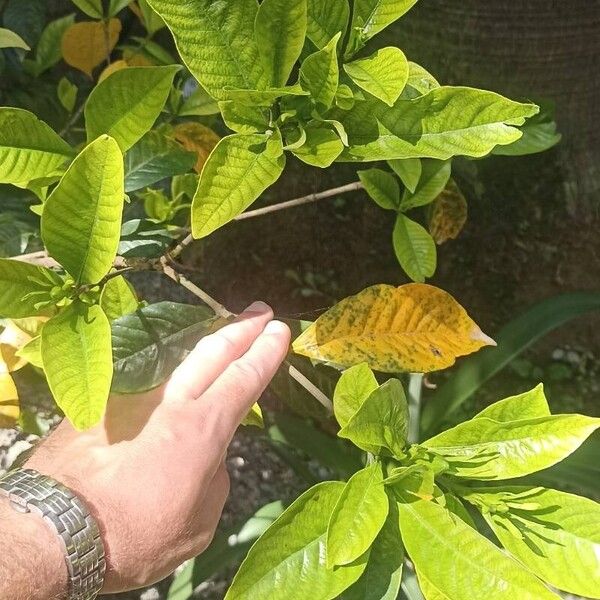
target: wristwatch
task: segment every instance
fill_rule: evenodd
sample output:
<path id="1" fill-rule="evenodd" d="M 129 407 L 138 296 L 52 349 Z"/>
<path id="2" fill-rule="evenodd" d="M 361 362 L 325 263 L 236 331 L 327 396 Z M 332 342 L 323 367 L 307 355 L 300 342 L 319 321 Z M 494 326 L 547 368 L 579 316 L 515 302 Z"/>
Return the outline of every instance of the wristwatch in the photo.
<path id="1" fill-rule="evenodd" d="M 43 475 L 32 469 L 18 469 L 8 473 L 0 478 L 0 496 L 6 496 L 15 510 L 24 513 L 35 513 L 41 516 L 59 536 L 62 541 L 69 578 L 68 600 L 95 600 L 103 585 L 106 566 L 104 547 L 97 524 L 84 503 L 65 486 L 53 479 Z"/>

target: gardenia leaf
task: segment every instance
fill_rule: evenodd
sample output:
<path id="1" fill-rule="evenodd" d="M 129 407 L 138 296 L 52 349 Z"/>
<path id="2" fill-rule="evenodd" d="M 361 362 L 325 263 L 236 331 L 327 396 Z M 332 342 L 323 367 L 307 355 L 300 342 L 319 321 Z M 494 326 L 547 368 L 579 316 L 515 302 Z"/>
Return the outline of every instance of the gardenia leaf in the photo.
<path id="1" fill-rule="evenodd" d="M 62 37 L 67 29 L 74 23 L 75 15 L 71 14 L 52 21 L 45 27 L 37 44 L 35 57 L 34 68 L 35 75 L 38 76 L 45 71 L 53 66 L 60 61 L 62 57 L 61 50 L 61 43 Z"/>
<path id="2" fill-rule="evenodd" d="M 28 51 L 31 49 L 27 44 L 19 35 L 8 29 L 4 28 L 0 28 L 0 49 L 5 48 L 18 48 Z"/>
<path id="3" fill-rule="evenodd" d="M 137 190 L 173 176 L 186 173 L 193 168 L 197 160 L 196 154 L 185 150 L 176 142 L 157 131 L 149 131 L 128 151 L 125 157 L 125 193 Z"/>
<path id="4" fill-rule="evenodd" d="M 85 109 L 85 117 L 88 143 L 103 134 L 109 135 L 117 141 L 123 152 L 135 144 L 153 125 L 162 110 L 170 92 L 175 75 L 181 68 L 177 65 L 157 67 L 130 67 L 116 71 L 94 88 L 87 101 Z"/>
<path id="5" fill-rule="evenodd" d="M 424 442 L 423 445 L 443 457 L 450 465 L 450 472 L 457 476 L 471 479 L 492 480 L 508 479 L 527 475 L 551 466 L 561 461 L 577 449 L 593 431 L 600 427 L 600 419 L 574 414 L 572 415 L 556 415 L 526 419 L 501 423 L 486 417 L 478 417 L 460 424 Z"/>
<path id="6" fill-rule="evenodd" d="M 448 294 L 442 290 L 425 284 L 410 284 L 398 287 L 382 284 L 369 287 L 358 294 L 345 299 L 323 314 L 293 342 L 293 352 L 318 360 L 349 366 L 365 362 L 373 369 L 388 373 L 411 372 L 428 372 L 452 366 L 456 357 L 474 352 L 484 346 L 495 344 L 468 316 L 465 310 Z"/>
<path id="7" fill-rule="evenodd" d="M 370 56 L 345 64 L 343 68 L 353 81 L 358 86 L 384 102 L 391 108 L 399 97 L 407 82 L 409 73 L 408 62 L 404 54 L 398 47 L 387 47 L 376 51 Z"/>
<path id="8" fill-rule="evenodd" d="M 379 169 L 374 168 L 360 171 L 357 173 L 362 184 L 369 197 L 375 201 L 380 207 L 390 210 L 398 210 L 400 202 L 400 187 L 395 177 L 390 173 Z"/>
<path id="9" fill-rule="evenodd" d="M 431 203 L 443 192 L 447 185 L 451 175 L 451 161 L 442 161 L 429 159 L 421 160 L 421 176 L 413 194 L 406 190 L 402 198 L 400 209 L 406 211 L 419 206 L 423 206 Z"/>
<path id="10" fill-rule="evenodd" d="M 426 278 L 432 277 L 435 272 L 437 263 L 437 252 L 434 240 L 428 232 L 421 225 L 402 214 L 398 214 L 393 233 L 393 245 L 396 256 L 403 269 L 412 280 L 418 282 L 424 282 Z"/>
<path id="11" fill-rule="evenodd" d="M 362 47 L 370 39 L 389 25 L 401 17 L 407 12 L 416 4 L 417 0 L 355 0 L 354 4 L 350 38 L 347 46 L 346 57 L 349 57 Z"/>
<path id="12" fill-rule="evenodd" d="M 386 161 L 399 178 L 410 193 L 414 193 L 421 178 L 422 172 L 422 161 L 417 158 L 407 159 L 395 159 Z"/>
<path id="13" fill-rule="evenodd" d="M 438 245 L 443 243 L 450 239 L 455 239 L 459 235 L 467 221 L 468 213 L 468 207 L 466 199 L 454 181 L 451 179 L 445 188 L 434 201 L 429 212 L 429 230 L 432 237 Z"/>
<path id="14" fill-rule="evenodd" d="M 409 61 L 409 75 L 404 95 L 409 98 L 414 98 L 426 94 L 433 89 L 440 87 L 440 85 L 436 78 L 423 67 L 415 62 Z M 407 94 L 406 92 L 412 92 Z"/>
<path id="15" fill-rule="evenodd" d="M 344 146 L 337 133 L 331 129 L 324 127 L 314 126 L 305 128 L 305 141 L 303 145 L 291 151 L 298 158 L 307 164 L 321 168 L 325 168 L 329 166 L 336 160 L 343 150 Z"/>
<path id="16" fill-rule="evenodd" d="M 87 15 L 95 19 L 102 19 L 103 13 L 102 0 L 71 0 L 79 9 Z"/>
<path id="17" fill-rule="evenodd" d="M 162 17 L 174 36 L 177 47 L 184 62 L 190 71 L 214 99 L 226 100 L 225 88 L 262 89 L 267 85 L 267 78 L 259 58 L 257 42 L 254 37 L 254 25 L 258 9 L 257 0 L 236 0 L 236 2 L 214 2 L 214 0 L 189 0 L 185 2 L 173 2 L 169 0 L 148 0 L 148 4 Z"/>
<path id="18" fill-rule="evenodd" d="M 106 23 L 99 21 L 74 23 L 65 31 L 61 39 L 61 52 L 66 63 L 91 77 L 93 70 L 105 60 L 108 53 L 112 52 L 118 41 L 122 27 L 120 19 L 112 18 Z"/>
<path id="19" fill-rule="evenodd" d="M 405 547 L 418 573 L 431 583 L 433 589 L 443 595 L 431 596 L 436 599 L 459 600 L 472 600 L 479 597 L 488 600 L 507 600 L 515 598 L 522 600 L 558 600 L 558 596 L 545 587 L 533 574 L 505 554 L 490 541 L 436 502 L 417 499 L 409 494 L 400 494 L 399 499 L 400 526 Z"/>
<path id="20" fill-rule="evenodd" d="M 51 298 L 50 293 L 53 287 L 62 286 L 63 281 L 57 274 L 49 269 L 20 261 L 0 258 L 0 318 L 20 318 L 34 316 L 40 313 L 37 303 L 48 302 Z"/>
<path id="21" fill-rule="evenodd" d="M 205 237 L 240 214 L 270 186 L 277 180 L 283 171 L 285 160 L 280 137 L 255 134 L 251 135 L 235 134 L 222 139 L 210 155 L 204 167 L 192 207 L 192 231 L 195 238 Z"/>
<path id="22" fill-rule="evenodd" d="M 399 380 L 392 378 L 372 392 L 348 422 L 338 433 L 340 437 L 348 439 L 361 449 L 376 454 L 385 448 L 394 456 L 400 456 L 405 449 L 408 426 L 408 407 L 403 388 Z"/>
<path id="23" fill-rule="evenodd" d="M 340 596 L 340 600 L 397 600 L 402 578 L 404 551 L 399 526 L 399 518 L 397 504 L 393 499 L 389 503 L 389 512 L 386 520 L 371 549 L 367 566 L 360 579 Z"/>
<path id="24" fill-rule="evenodd" d="M 108 319 L 112 321 L 124 315 L 134 312 L 138 307 L 138 301 L 136 293 L 132 286 L 122 275 L 110 278 L 105 284 L 100 297 L 100 304 Z"/>
<path id="25" fill-rule="evenodd" d="M 345 486 L 332 512 L 327 531 L 326 553 L 327 557 L 327 568 L 332 569 L 338 565 L 347 565 L 353 562 L 365 553 L 371 546 L 383 526 L 388 514 L 388 500 L 383 481 L 383 472 L 381 463 L 374 462 L 352 476 Z"/>
<path id="26" fill-rule="evenodd" d="M 132 313 L 124 315 L 112 322 L 112 340 L 114 367 L 113 393 L 133 393 L 154 388 L 167 379 L 175 368 L 200 339 L 218 328 L 219 322 L 210 310 L 202 306 L 196 306 L 167 302 L 162 302 L 146 306 Z"/>
<path id="27" fill-rule="evenodd" d="M 308 96 L 309 92 L 304 90 L 297 84 L 293 85 L 276 88 L 271 88 L 263 90 L 258 90 L 235 88 L 228 88 L 223 91 L 222 96 L 225 101 L 230 100 L 236 103 L 242 104 L 253 107 L 259 106 L 268 108 L 279 98 L 291 96 Z"/>
<path id="28" fill-rule="evenodd" d="M 118 14 L 122 10 L 126 8 L 133 0 L 110 0 L 109 5 L 109 10 L 108 12 L 109 16 L 114 16 Z"/>
<path id="29" fill-rule="evenodd" d="M 115 140 L 107 136 L 101 136 L 78 155 L 46 201 L 41 222 L 42 239 L 50 255 L 58 261 L 73 277 L 76 283 L 98 283 L 111 269 L 118 248 L 124 198 L 123 175 L 123 157 Z"/>
<path id="30" fill-rule="evenodd" d="M 326 3 L 321 0 L 308 0 L 308 9 L 307 36 L 318 49 L 324 48 L 336 34 L 340 33 L 343 38 L 347 28 L 350 14 L 350 10 L 348 0 L 328 0 Z"/>
<path id="31" fill-rule="evenodd" d="M 287 82 L 293 67 L 299 57 L 303 47 L 306 34 L 307 20 L 307 0 L 263 0 L 259 7 L 255 23 L 255 37 L 258 45 L 259 57 L 262 62 L 267 79 L 271 86 L 284 86 Z"/>
<path id="32" fill-rule="evenodd" d="M 206 116 L 220 113 L 218 104 L 200 84 L 184 101 L 178 113 L 179 116 Z"/>
<path id="33" fill-rule="evenodd" d="M 19 399 L 18 392 L 12 377 L 9 372 L 0 371 L 0 428 L 13 428 L 18 420 L 20 414 Z"/>
<path id="34" fill-rule="evenodd" d="M 180 123 L 173 128 L 172 135 L 185 149 L 196 154 L 196 161 L 193 167 L 197 174 L 201 172 L 210 154 L 219 142 L 220 138 L 212 129 L 200 123 L 188 121 L 189 122 Z"/>
<path id="35" fill-rule="evenodd" d="M 331 107 L 338 87 L 339 79 L 339 72 L 337 56 L 337 44 L 341 34 L 336 34 L 324 48 L 308 56 L 303 62 L 300 69 L 300 84 L 305 91 L 309 92 L 319 111 L 325 111 Z"/>
<path id="36" fill-rule="evenodd" d="M 463 87 L 440 87 L 412 100 L 399 99 L 392 108 L 374 98 L 356 102 L 352 110 L 334 116 L 343 123 L 348 134 L 350 145 L 344 152 L 341 158 L 348 161 L 368 161 L 423 157 L 445 160 L 457 155 L 480 157 L 486 155 L 497 145 L 509 144 L 520 138 L 523 133 L 514 126 L 522 125 L 526 118 L 536 114 L 538 107 L 532 104 L 524 104 L 512 101 L 492 92 Z"/>
<path id="37" fill-rule="evenodd" d="M 379 387 L 376 379 L 373 373 L 366 363 L 362 363 L 345 370 L 340 377 L 335 388 L 333 400 L 335 417 L 342 428 L 344 427 L 354 415 L 367 398 Z"/>
<path id="38" fill-rule="evenodd" d="M 543 488 L 529 488 L 520 486 L 503 488 L 483 488 L 472 492 L 478 499 L 475 503 L 504 548 L 542 579 L 559 589 L 588 598 L 600 598 L 600 506 L 597 502 L 571 494 Z M 493 506 L 505 506 L 509 511 L 494 511 Z"/>
<path id="39" fill-rule="evenodd" d="M 254 545 L 243 562 L 224 600 L 245 600 L 261 598 L 272 600 L 305 600 L 309 597 L 314 600 L 329 600 L 335 598 L 356 581 L 365 569 L 368 556 L 364 556 L 353 564 L 330 570 L 325 565 L 325 541 L 329 518 L 345 486 L 340 482 L 326 482 L 313 487 L 301 496 L 277 519 Z"/>
<path id="40" fill-rule="evenodd" d="M 70 115 L 73 112 L 77 97 L 78 90 L 77 86 L 71 83 L 66 77 L 62 77 L 59 82 L 57 88 L 57 96 L 61 104 Z"/>
<path id="41" fill-rule="evenodd" d="M 236 103 L 233 101 L 222 101 L 218 103 L 221 114 L 226 126 L 238 133 L 246 134 L 259 133 L 264 133 L 269 127 L 269 123 L 270 119 L 268 110 L 259 106 L 252 106 Z"/>
<path id="42" fill-rule="evenodd" d="M 64 141 L 45 123 L 41 121 L 32 113 L 21 109 L 2 107 L 0 111 L 0 182 L 12 184 L 19 187 L 24 188 L 33 180 L 49 176 L 61 170 L 62 165 L 73 157 L 74 152 L 68 144 Z"/>
<path id="43" fill-rule="evenodd" d="M 110 324 L 102 309 L 97 305 L 86 305 L 77 300 L 46 323 L 42 330 L 42 343 L 41 348 L 44 371 L 54 398 L 74 427 L 79 430 L 87 429 L 97 424 L 104 414 L 109 394 L 112 375 Z"/>
<path id="44" fill-rule="evenodd" d="M 540 384 L 529 391 L 498 401 L 479 412 L 474 418 L 488 418 L 500 422 L 506 422 L 550 416 L 550 410 L 544 392 L 543 384 Z"/>

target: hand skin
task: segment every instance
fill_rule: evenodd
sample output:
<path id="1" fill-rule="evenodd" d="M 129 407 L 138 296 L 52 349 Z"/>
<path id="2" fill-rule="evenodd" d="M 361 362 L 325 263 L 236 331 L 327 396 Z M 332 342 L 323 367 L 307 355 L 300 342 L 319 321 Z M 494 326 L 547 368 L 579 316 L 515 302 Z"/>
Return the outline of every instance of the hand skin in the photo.
<path id="1" fill-rule="evenodd" d="M 76 432 L 66 420 L 40 445 L 26 465 L 65 484 L 86 502 L 100 526 L 107 554 L 107 570 L 103 593 L 115 593 L 149 585 L 165 577 L 185 560 L 201 553 L 212 539 L 229 491 L 229 479 L 224 462 L 228 446 L 240 422 L 268 384 L 287 353 L 290 337 L 288 327 L 274 319 L 271 309 L 263 303 L 254 303 L 232 323 L 213 334 L 202 339 L 164 385 L 147 393 L 111 397 L 103 423 L 85 432 Z M 0 598 L 15 600 L 47 600 L 65 597 L 67 574 L 62 551 L 55 535 L 38 516 L 13 512 L 5 499 L 0 499 Z"/>

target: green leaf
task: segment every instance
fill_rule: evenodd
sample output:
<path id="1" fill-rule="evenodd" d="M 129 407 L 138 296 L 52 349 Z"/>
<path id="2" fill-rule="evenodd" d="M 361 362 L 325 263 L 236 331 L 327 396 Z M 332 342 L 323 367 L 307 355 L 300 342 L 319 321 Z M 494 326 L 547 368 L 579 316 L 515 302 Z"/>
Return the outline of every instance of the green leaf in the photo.
<path id="1" fill-rule="evenodd" d="M 295 156 L 307 164 L 321 168 L 325 168 L 331 165 L 343 151 L 343 143 L 336 132 L 328 128 L 315 126 L 305 128 L 306 138 L 304 144 L 292 151 Z"/>
<path id="2" fill-rule="evenodd" d="M 149 131 L 128 151 L 125 157 L 125 192 L 131 192 L 153 184 L 167 178 L 188 172 L 194 167 L 197 158 L 195 153 L 186 151 L 176 142 L 157 131 Z"/>
<path id="3" fill-rule="evenodd" d="M 392 378 L 371 393 L 345 426 L 339 431 L 338 435 L 351 441 L 357 446 L 368 452 L 377 452 L 384 448 L 390 451 L 392 455 L 397 456 L 402 454 L 405 446 L 408 426 L 408 406 L 402 385 L 399 380 Z"/>
<path id="4" fill-rule="evenodd" d="M 285 85 L 302 50 L 306 34 L 307 22 L 307 0 L 263 0 L 259 7 L 255 23 L 255 37 L 257 42 L 260 58 L 269 84 L 276 87 Z"/>
<path id="5" fill-rule="evenodd" d="M 110 323 L 99 305 L 86 305 L 77 300 L 46 323 L 43 328 L 41 349 L 45 375 L 56 402 L 76 429 L 81 430 L 87 429 L 97 424 L 103 417 L 110 390 L 112 374 Z"/>
<path id="6" fill-rule="evenodd" d="M 345 64 L 343 68 L 353 81 L 358 86 L 384 102 L 391 108 L 399 97 L 407 82 L 409 73 L 408 62 L 403 52 L 395 47 L 387 47 L 377 51 L 368 57 Z"/>
<path id="7" fill-rule="evenodd" d="M 397 210 L 400 203 L 400 188 L 396 179 L 393 175 L 388 172 L 375 168 L 356 172 L 362 184 L 369 197 L 375 201 L 381 208 L 392 210 Z"/>
<path id="8" fill-rule="evenodd" d="M 189 600 L 193 590 L 232 563 L 242 559 L 259 536 L 280 516 L 284 509 L 283 503 L 279 500 L 262 506 L 253 516 L 226 529 L 217 532 L 209 547 L 200 555 L 188 563 L 186 567 L 175 576 L 170 586 L 166 600 Z"/>
<path id="9" fill-rule="evenodd" d="M 277 180 L 283 171 L 285 163 L 280 136 L 234 134 L 221 139 L 210 155 L 204 166 L 192 207 L 192 231 L 195 238 L 205 237 L 240 214 L 270 186 Z"/>
<path id="10" fill-rule="evenodd" d="M 531 573 L 505 554 L 491 542 L 445 508 L 432 501 L 418 500 L 409 494 L 400 494 L 399 499 L 400 526 L 405 547 L 420 577 L 423 576 L 439 594 L 427 598 L 454 600 L 471 600 L 478 598 L 489 600 L 507 600 L 513 598 L 521 600 L 558 600 L 558 596 L 551 592 Z"/>
<path id="11" fill-rule="evenodd" d="M 299 82 L 303 89 L 310 93 L 311 97 L 320 111 L 325 111 L 331 107 L 339 84 L 339 72 L 337 56 L 337 44 L 340 38 L 340 34 L 336 34 L 324 48 L 310 55 L 301 64 Z"/>
<path id="12" fill-rule="evenodd" d="M 270 118 L 267 110 L 259 106 L 252 106 L 236 103 L 232 101 L 222 101 L 218 103 L 221 114 L 226 126 L 238 133 L 245 134 L 260 133 L 264 133 L 269 127 Z"/>
<path id="13" fill-rule="evenodd" d="M 350 14 L 350 10 L 348 0 L 328 0 L 326 3 L 321 0 L 308 0 L 308 5 L 307 36 L 319 50 L 324 48 L 336 34 L 340 33 L 343 39 L 347 29 Z"/>
<path id="14" fill-rule="evenodd" d="M 432 277 L 435 272 L 437 263 L 437 253 L 434 240 L 424 227 L 402 214 L 398 214 L 393 233 L 393 245 L 396 256 L 400 264 L 409 277 L 416 282 L 424 282 L 426 278 Z"/>
<path id="15" fill-rule="evenodd" d="M 185 99 L 178 112 L 178 116 L 206 116 L 220 113 L 219 112 L 219 107 L 217 101 L 216 102 L 200 84 L 198 87 Z"/>
<path id="16" fill-rule="evenodd" d="M 325 540 L 329 518 L 344 488 L 344 484 L 340 482 L 325 482 L 314 487 L 303 494 L 280 516 L 255 544 L 242 564 L 224 600 L 238 600 L 252 598 L 268 598 L 272 600 L 305 600 L 309 597 L 314 600 L 328 600 L 336 597 L 358 579 L 365 569 L 367 557 L 363 557 L 354 564 L 331 570 L 325 568 Z"/>
<path id="17" fill-rule="evenodd" d="M 175 368 L 200 339 L 215 330 L 218 322 L 210 310 L 202 306 L 194 306 L 168 302 L 160 302 L 142 308 L 133 313 L 127 314 L 112 322 L 112 340 L 114 367 L 113 391 L 119 393 L 133 393 L 154 388 L 167 379 Z"/>
<path id="18" fill-rule="evenodd" d="M 223 91 L 223 100 L 227 100 L 253 107 L 258 106 L 267 107 L 271 107 L 275 100 L 283 97 L 308 96 L 309 92 L 305 91 L 297 84 L 290 86 L 286 86 L 278 88 L 271 88 L 264 90 L 229 88 Z"/>
<path id="19" fill-rule="evenodd" d="M 507 422 L 525 419 L 550 416 L 549 406 L 544 393 L 543 385 L 540 384 L 533 389 L 527 392 L 503 399 L 487 407 L 477 414 L 474 418 L 480 418 L 484 417 L 501 422 Z"/>
<path id="20" fill-rule="evenodd" d="M 421 159 L 415 158 L 410 158 L 406 159 L 397 159 L 387 160 L 388 164 L 400 179 L 410 193 L 415 193 L 418 184 L 421 178 L 423 168 Z"/>
<path id="21" fill-rule="evenodd" d="M 450 472 L 459 477 L 488 480 L 515 478 L 539 471 L 561 461 L 578 448 L 589 435 L 600 426 L 600 419 L 575 414 L 573 415 L 556 415 L 526 419 L 501 423 L 486 417 L 479 417 L 460 424 L 426 441 L 423 445 L 443 457 L 450 465 Z"/>
<path id="22" fill-rule="evenodd" d="M 59 82 L 57 88 L 57 96 L 61 104 L 68 113 L 72 113 L 75 106 L 78 90 L 77 86 L 70 82 L 66 77 L 62 77 Z"/>
<path id="23" fill-rule="evenodd" d="M 36 47 L 34 69 L 36 77 L 59 62 L 62 58 L 61 47 L 61 41 L 65 31 L 75 22 L 75 14 L 71 14 L 52 21 L 47 25 L 43 31 Z"/>
<path id="24" fill-rule="evenodd" d="M 71 0 L 79 9 L 87 15 L 95 19 L 103 19 L 103 13 L 102 0 Z"/>
<path id="25" fill-rule="evenodd" d="M 214 99 L 226 100 L 225 88 L 260 89 L 266 87 L 267 79 L 259 59 L 258 46 L 254 37 L 254 25 L 258 9 L 257 0 L 236 0 L 236 2 L 216 2 L 212 0 L 191 0 L 175 3 L 170 0 L 147 0 L 151 7 L 162 17 L 173 34 L 179 52 L 188 69 Z"/>
<path id="26" fill-rule="evenodd" d="M 51 270 L 20 261 L 0 258 L 0 318 L 20 318 L 38 315 L 41 311 L 35 306 L 40 302 L 48 302 L 51 298 L 50 293 L 53 287 L 62 286 L 63 282 L 61 278 Z"/>
<path id="27" fill-rule="evenodd" d="M 151 128 L 161 112 L 169 95 L 175 75 L 181 68 L 177 65 L 154 67 L 130 67 L 116 71 L 96 86 L 88 98 L 85 108 L 85 117 L 88 142 L 103 134 L 109 135 L 116 140 L 123 151 L 129 149 Z"/>
<path id="28" fill-rule="evenodd" d="M 131 2 L 133 0 L 110 0 L 109 4 L 108 15 L 110 17 L 116 16 L 119 12 L 126 8 Z"/>
<path id="29" fill-rule="evenodd" d="M 443 192 L 450 178 L 451 172 L 451 162 L 426 159 L 421 161 L 422 169 L 421 176 L 413 194 L 406 189 L 401 200 L 400 208 L 403 212 L 419 206 L 423 206 L 431 203 Z"/>
<path id="30" fill-rule="evenodd" d="M 101 136 L 81 151 L 46 201 L 41 222 L 42 239 L 50 255 L 58 261 L 73 277 L 76 283 L 98 283 L 111 269 L 118 248 L 124 199 L 123 176 L 123 158 L 117 142 L 108 136 Z"/>
<path id="31" fill-rule="evenodd" d="M 550 331 L 580 315 L 600 310 L 600 293 L 573 293 L 556 296 L 536 304 L 505 326 L 495 338 L 498 344 L 497 348 L 488 348 L 464 361 L 456 373 L 426 403 L 423 410 L 422 427 L 424 431 L 431 433 L 438 430 L 440 424 L 480 388 L 487 381 L 538 339 Z"/>
<path id="32" fill-rule="evenodd" d="M 124 223 L 121 229 L 121 238 L 119 243 L 118 252 L 119 255 L 126 258 L 154 258 L 162 256 L 177 237 L 176 232 L 170 230 L 162 223 L 158 223 L 150 219 L 133 219 Z"/>
<path id="33" fill-rule="evenodd" d="M 335 416 L 341 427 L 345 427 L 367 398 L 379 387 L 376 379 L 372 371 L 365 362 L 344 370 L 335 388 L 333 400 Z"/>
<path id="34" fill-rule="evenodd" d="M 49 176 L 61 171 L 62 165 L 72 158 L 74 153 L 70 146 L 59 137 L 48 125 L 41 121 L 33 114 L 25 110 L 13 108 L 0 108 L 0 182 L 13 184 L 24 189 L 30 181 Z"/>
<path id="35" fill-rule="evenodd" d="M 393 499 L 389 503 L 389 513 L 385 522 L 371 549 L 366 569 L 358 581 L 354 584 L 340 596 L 340 600 L 397 600 L 402 578 L 404 551 L 399 526 L 399 518 L 397 504 Z"/>
<path id="36" fill-rule="evenodd" d="M 342 122 L 349 136 L 350 146 L 342 156 L 345 161 L 366 161 L 424 157 L 446 160 L 457 155 L 480 157 L 489 153 L 495 146 L 509 144 L 520 138 L 522 134 L 516 126 L 523 124 L 526 118 L 537 113 L 537 106 L 512 101 L 492 92 L 463 87 L 442 87 L 431 90 L 428 94 L 411 100 L 399 99 L 392 108 L 374 98 L 356 102 L 353 109 L 335 116 Z"/>
<path id="37" fill-rule="evenodd" d="M 0 49 L 5 48 L 18 48 L 28 51 L 31 49 L 27 44 L 19 35 L 8 29 L 4 28 L 0 28 Z"/>
<path id="38" fill-rule="evenodd" d="M 412 89 L 413 93 L 408 96 L 411 98 L 420 96 L 426 94 L 433 89 L 440 87 L 439 83 L 432 74 L 419 64 L 409 61 L 409 75 L 406 90 Z"/>
<path id="39" fill-rule="evenodd" d="M 466 495 L 466 499 L 473 502 L 481 511 L 484 517 L 504 548 L 540 578 L 559 589 L 588 598 L 600 598 L 600 560 L 600 504 L 586 498 L 550 489 L 518 487 L 476 489 Z"/>
<path id="40" fill-rule="evenodd" d="M 388 514 L 388 499 L 383 482 L 383 472 L 381 463 L 375 462 L 353 475 L 346 484 L 332 512 L 327 531 L 326 553 L 327 557 L 327 568 L 331 569 L 338 565 L 347 565 L 353 562 L 365 553 L 371 546 L 383 526 Z"/>
<path id="41" fill-rule="evenodd" d="M 366 42 L 389 25 L 401 17 L 407 12 L 416 4 L 417 0 L 355 0 L 352 20 L 350 37 L 346 54 L 346 59 L 366 44 Z"/>
<path id="42" fill-rule="evenodd" d="M 112 321 L 124 315 L 134 312 L 138 307 L 138 301 L 136 293 L 132 286 L 123 276 L 119 275 L 108 280 L 104 286 L 100 298 L 100 304 L 108 319 Z"/>
<path id="43" fill-rule="evenodd" d="M 47 3 L 43 0 L 8 0 L 3 4 L 2 11 L 2 20 L 4 27 L 18 34 L 31 47 L 35 47 L 45 24 Z"/>
<path id="44" fill-rule="evenodd" d="M 150 6 L 147 0 L 138 0 L 138 4 L 142 15 L 143 24 L 150 35 L 153 36 L 158 31 L 166 26 L 166 24 L 162 17 Z"/>

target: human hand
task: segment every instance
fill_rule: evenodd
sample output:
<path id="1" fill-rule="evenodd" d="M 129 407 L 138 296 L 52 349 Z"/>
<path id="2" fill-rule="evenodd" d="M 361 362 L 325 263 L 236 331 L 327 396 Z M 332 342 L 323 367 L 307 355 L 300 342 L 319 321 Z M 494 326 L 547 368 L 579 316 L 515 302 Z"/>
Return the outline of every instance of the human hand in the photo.
<path id="1" fill-rule="evenodd" d="M 283 323 L 274 320 L 272 310 L 264 303 L 254 303 L 232 323 L 202 340 L 163 386 L 147 393 L 111 397 L 103 423 L 87 432 L 78 432 L 65 420 L 29 459 L 26 466 L 57 479 L 85 501 L 99 524 L 107 553 L 107 570 L 103 594 L 138 588 L 156 582 L 169 574 L 183 561 L 202 552 L 211 541 L 229 491 L 229 479 L 224 462 L 228 445 L 238 425 L 270 381 L 286 354 L 291 334 Z"/>

